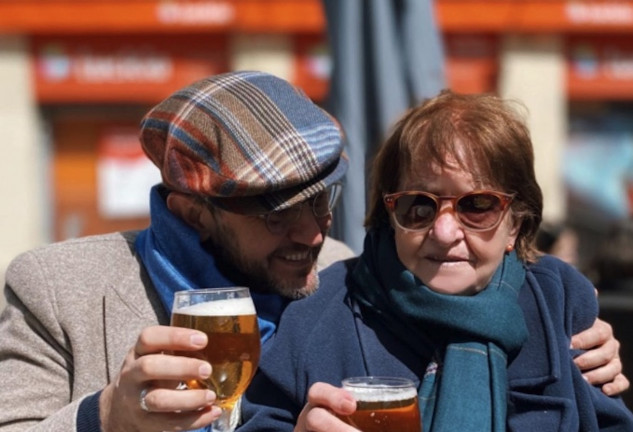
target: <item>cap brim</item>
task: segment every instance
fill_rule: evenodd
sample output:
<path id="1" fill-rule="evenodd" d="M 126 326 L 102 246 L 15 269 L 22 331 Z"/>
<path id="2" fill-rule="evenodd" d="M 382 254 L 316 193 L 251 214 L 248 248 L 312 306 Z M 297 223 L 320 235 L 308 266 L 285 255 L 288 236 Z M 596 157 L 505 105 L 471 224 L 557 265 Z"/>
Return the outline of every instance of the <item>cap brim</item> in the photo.
<path id="1" fill-rule="evenodd" d="M 323 171 L 321 175 L 316 177 L 309 182 L 304 183 L 278 191 L 262 195 L 253 196 L 225 197 L 208 197 L 207 200 L 216 206 L 230 212 L 242 214 L 261 214 L 285 209 L 308 199 L 335 183 L 341 182 L 348 169 L 348 160 L 344 152 L 341 157 L 336 162 Z"/>

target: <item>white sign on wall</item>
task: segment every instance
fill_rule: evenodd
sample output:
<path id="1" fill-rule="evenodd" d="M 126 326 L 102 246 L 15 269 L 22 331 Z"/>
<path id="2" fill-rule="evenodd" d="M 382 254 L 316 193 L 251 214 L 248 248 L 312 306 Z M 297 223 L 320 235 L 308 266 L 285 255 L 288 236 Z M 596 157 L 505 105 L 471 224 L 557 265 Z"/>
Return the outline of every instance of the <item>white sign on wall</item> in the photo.
<path id="1" fill-rule="evenodd" d="M 99 212 L 106 218 L 126 218 L 143 217 L 149 215 L 149 195 L 151 187 L 161 181 L 160 173 L 158 169 L 147 157 L 143 152 L 138 139 L 138 128 L 129 128 L 118 127 L 105 129 L 100 139 L 97 171 Z"/>

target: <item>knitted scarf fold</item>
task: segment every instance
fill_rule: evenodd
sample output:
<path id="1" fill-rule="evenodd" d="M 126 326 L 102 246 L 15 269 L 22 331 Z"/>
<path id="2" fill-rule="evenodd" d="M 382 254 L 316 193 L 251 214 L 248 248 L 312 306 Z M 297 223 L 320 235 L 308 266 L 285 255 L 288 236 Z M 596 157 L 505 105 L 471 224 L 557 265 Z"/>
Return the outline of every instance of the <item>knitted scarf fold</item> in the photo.
<path id="1" fill-rule="evenodd" d="M 429 350 L 435 353 L 439 366 L 437 373 L 427 373 L 419 389 L 420 407 L 425 432 L 449 432 L 469 430 L 501 432 L 506 430 L 507 394 L 507 364 L 518 352 L 527 337 L 527 331 L 522 311 L 517 301 L 519 291 L 525 279 L 525 269 L 514 252 L 506 255 L 486 289 L 472 296 L 459 296 L 442 294 L 432 291 L 402 265 L 398 258 L 392 231 L 388 226 L 368 232 L 358 265 L 352 272 L 351 296 L 364 308 L 377 315 L 393 333 L 423 358 L 428 358 Z M 435 347 L 425 346 L 424 341 L 434 341 Z"/>

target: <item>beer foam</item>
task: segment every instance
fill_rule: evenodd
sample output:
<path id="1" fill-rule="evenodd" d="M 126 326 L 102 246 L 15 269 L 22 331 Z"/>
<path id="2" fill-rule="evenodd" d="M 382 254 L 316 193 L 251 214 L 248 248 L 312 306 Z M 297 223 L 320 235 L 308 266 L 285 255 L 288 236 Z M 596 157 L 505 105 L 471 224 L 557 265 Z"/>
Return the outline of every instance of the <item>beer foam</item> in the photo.
<path id="1" fill-rule="evenodd" d="M 185 315 L 204 316 L 226 316 L 249 315 L 255 315 L 256 313 L 254 305 L 250 297 L 244 297 L 242 298 L 223 299 L 221 300 L 204 302 L 178 308 L 174 308 L 174 312 Z"/>
<path id="2" fill-rule="evenodd" d="M 386 402 L 397 401 L 415 398 L 417 396 L 417 392 L 415 388 L 395 388 L 384 386 L 362 387 L 350 386 L 352 387 L 343 387 L 348 391 L 353 394 L 356 400 L 366 402 Z"/>

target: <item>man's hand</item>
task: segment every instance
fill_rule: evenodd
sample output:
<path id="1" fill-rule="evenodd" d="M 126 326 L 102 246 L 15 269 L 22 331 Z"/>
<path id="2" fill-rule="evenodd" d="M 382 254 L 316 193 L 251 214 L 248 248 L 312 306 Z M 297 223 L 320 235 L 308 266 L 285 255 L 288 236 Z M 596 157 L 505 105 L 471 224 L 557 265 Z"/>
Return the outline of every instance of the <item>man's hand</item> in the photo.
<path id="1" fill-rule="evenodd" d="M 573 336 L 571 342 L 571 349 L 588 350 L 583 354 L 575 358 L 574 362 L 579 368 L 588 382 L 594 385 L 601 385 L 602 391 L 609 396 L 618 395 L 630 388 L 630 382 L 622 372 L 622 364 L 619 354 L 620 343 L 614 336 L 611 325 L 597 318 L 592 327 Z"/>
<path id="2" fill-rule="evenodd" d="M 183 381 L 189 379 L 204 379 L 211 375 L 211 365 L 203 360 L 166 354 L 175 351 L 196 351 L 207 345 L 207 338 L 204 333 L 183 328 L 164 326 L 155 326 L 144 329 L 140 334 L 134 347 L 129 350 L 119 374 L 102 392 L 100 398 L 100 415 L 102 430 L 108 432 L 139 431 L 167 431 L 197 429 L 212 423 L 221 413 L 220 408 L 212 405 L 215 401 L 216 394 L 209 390 L 181 390 L 176 388 Z"/>

